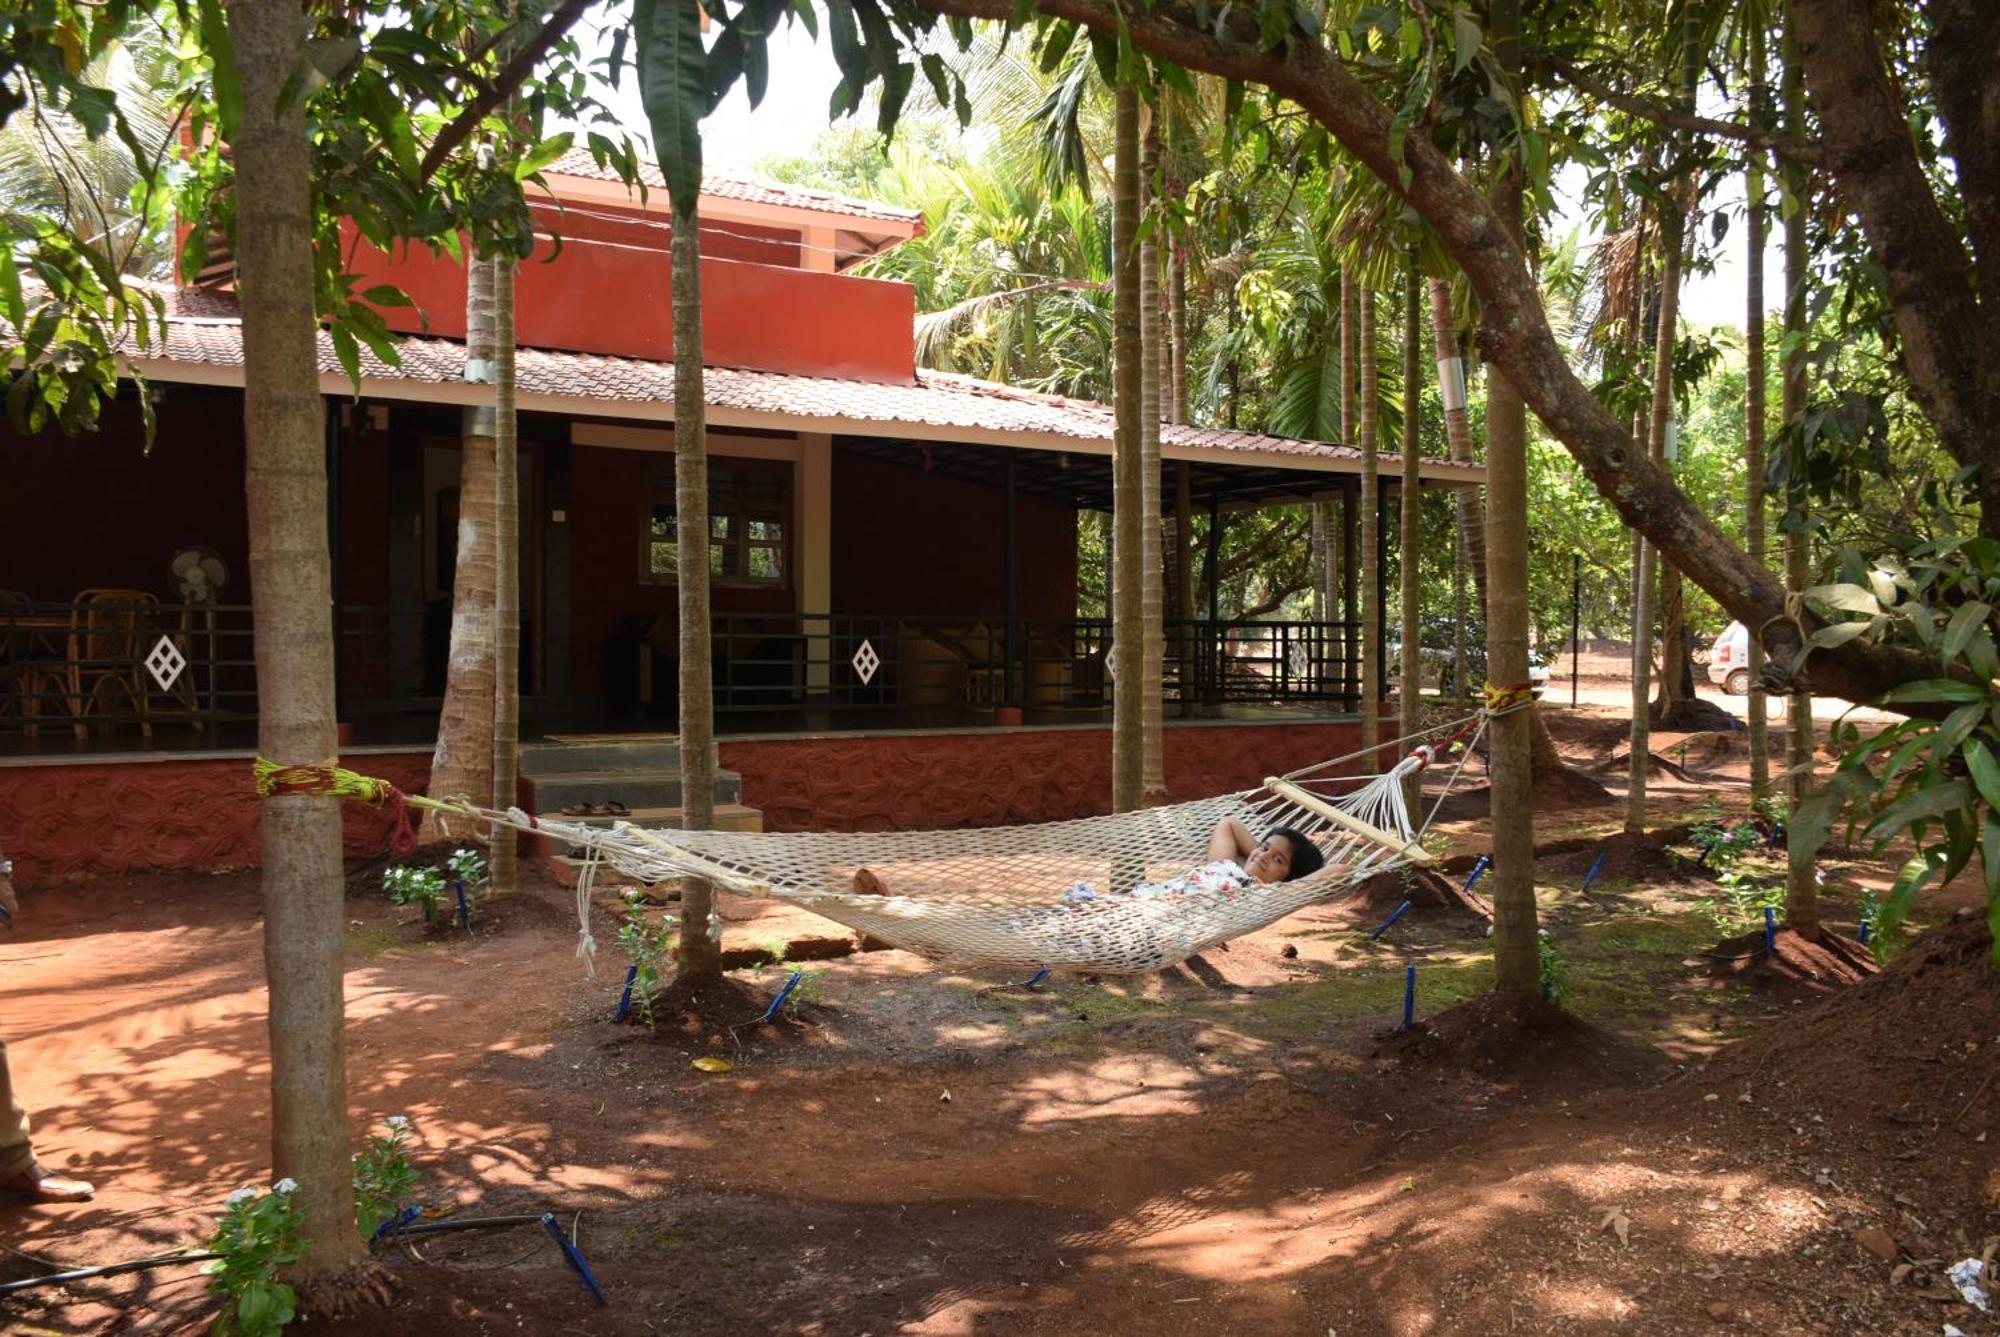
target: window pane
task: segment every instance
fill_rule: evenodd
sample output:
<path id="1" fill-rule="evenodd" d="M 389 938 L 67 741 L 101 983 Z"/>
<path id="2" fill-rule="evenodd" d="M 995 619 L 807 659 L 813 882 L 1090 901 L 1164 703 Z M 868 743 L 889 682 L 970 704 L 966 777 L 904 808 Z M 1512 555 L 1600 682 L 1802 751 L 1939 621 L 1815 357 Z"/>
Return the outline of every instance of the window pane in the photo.
<path id="1" fill-rule="evenodd" d="M 710 548 L 710 568 L 711 578 L 728 575 L 726 550 L 722 544 L 712 544 Z"/>
<path id="2" fill-rule="evenodd" d="M 649 543 L 648 574 L 655 576 L 672 576 L 677 574 L 677 544 L 671 541 L 656 541 Z"/>
<path id="3" fill-rule="evenodd" d="M 768 547 L 752 546 L 748 553 L 750 578 L 758 580 L 776 580 L 782 576 L 781 558 L 778 552 Z"/>
<path id="4" fill-rule="evenodd" d="M 773 519 L 753 519 L 748 521 L 748 537 L 753 542 L 781 542 L 783 538 L 783 525 L 781 521 Z"/>
<path id="5" fill-rule="evenodd" d="M 712 513 L 710 517 L 711 537 L 717 540 L 727 541 L 731 534 L 733 517 L 726 513 Z"/>

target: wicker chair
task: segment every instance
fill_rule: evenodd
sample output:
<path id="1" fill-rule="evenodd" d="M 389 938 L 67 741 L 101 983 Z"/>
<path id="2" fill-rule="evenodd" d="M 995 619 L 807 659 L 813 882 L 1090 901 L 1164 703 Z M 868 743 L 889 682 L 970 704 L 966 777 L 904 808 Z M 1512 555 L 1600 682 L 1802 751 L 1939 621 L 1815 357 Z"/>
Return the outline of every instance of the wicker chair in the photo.
<path id="1" fill-rule="evenodd" d="M 151 738 L 150 684 L 144 664 L 146 634 L 159 626 L 160 600 L 148 592 L 126 589 L 93 589 L 80 592 L 73 601 L 68 646 L 69 697 L 74 731 L 79 740 L 88 736 L 88 717 L 113 693 L 123 693 L 132 704 L 144 737 Z"/>
<path id="2" fill-rule="evenodd" d="M 54 646 L 49 629 L 21 623 L 37 616 L 32 598 L 23 592 L 0 589 L 0 715 L 16 715 L 24 721 L 23 731 L 33 737 L 38 731 L 37 721 L 45 703 L 60 703 L 67 714 L 68 694 L 67 660 Z"/>

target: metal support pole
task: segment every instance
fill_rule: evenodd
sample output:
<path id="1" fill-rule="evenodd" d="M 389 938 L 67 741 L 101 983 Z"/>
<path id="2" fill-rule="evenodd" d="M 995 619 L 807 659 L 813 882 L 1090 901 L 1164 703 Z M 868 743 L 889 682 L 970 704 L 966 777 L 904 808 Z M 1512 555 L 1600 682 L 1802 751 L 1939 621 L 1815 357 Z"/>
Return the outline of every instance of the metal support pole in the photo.
<path id="1" fill-rule="evenodd" d="M 1005 623 L 1000 701 L 1006 706 L 1021 706 L 1019 659 L 1023 650 L 1019 633 L 1017 464 L 1014 451 L 1008 451 L 1005 468 L 1004 573 L 1004 605 Z"/>
<path id="2" fill-rule="evenodd" d="M 1573 554 L 1572 613 L 1572 709 L 1576 708 L 1578 701 L 1578 668 L 1580 652 L 1581 553 Z"/>

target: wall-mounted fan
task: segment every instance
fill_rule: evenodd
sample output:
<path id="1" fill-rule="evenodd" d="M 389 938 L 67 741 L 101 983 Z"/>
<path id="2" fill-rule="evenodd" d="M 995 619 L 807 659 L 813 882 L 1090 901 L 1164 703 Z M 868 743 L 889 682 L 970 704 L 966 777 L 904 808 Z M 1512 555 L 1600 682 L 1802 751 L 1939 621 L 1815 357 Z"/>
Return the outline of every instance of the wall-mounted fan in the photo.
<path id="1" fill-rule="evenodd" d="M 184 602 L 195 604 L 211 604 L 219 602 L 221 591 L 228 583 L 228 570 L 222 558 L 212 550 L 204 547 L 189 547 L 178 552 L 171 561 L 171 578 L 177 593 Z"/>

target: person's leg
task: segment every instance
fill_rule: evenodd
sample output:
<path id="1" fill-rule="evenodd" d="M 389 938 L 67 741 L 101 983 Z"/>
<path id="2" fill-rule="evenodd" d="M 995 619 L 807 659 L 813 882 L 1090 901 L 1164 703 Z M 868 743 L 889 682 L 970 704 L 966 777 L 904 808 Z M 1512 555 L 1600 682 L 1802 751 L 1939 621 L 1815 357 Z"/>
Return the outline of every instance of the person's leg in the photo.
<path id="1" fill-rule="evenodd" d="M 13 1095 L 4 1040 L 0 1040 L 0 1181 L 10 1180 L 26 1173 L 34 1164 L 26 1112 Z"/>
<path id="2" fill-rule="evenodd" d="M 37 1164 L 29 1140 L 29 1127 L 26 1113 L 13 1094 L 4 1041 L 0 1041 L 0 1192 L 15 1194 L 46 1202 L 74 1202 L 90 1198 L 95 1190 L 89 1183 L 53 1174 Z"/>

